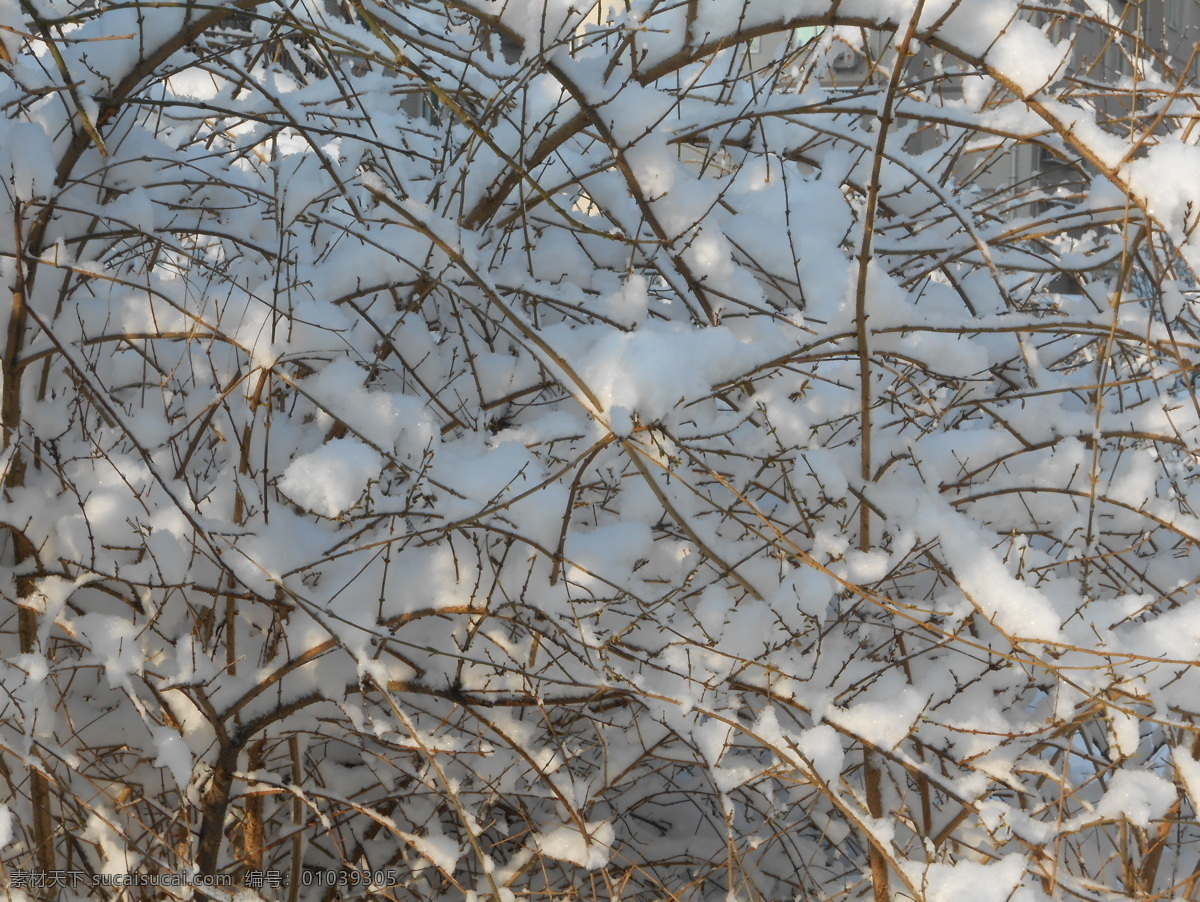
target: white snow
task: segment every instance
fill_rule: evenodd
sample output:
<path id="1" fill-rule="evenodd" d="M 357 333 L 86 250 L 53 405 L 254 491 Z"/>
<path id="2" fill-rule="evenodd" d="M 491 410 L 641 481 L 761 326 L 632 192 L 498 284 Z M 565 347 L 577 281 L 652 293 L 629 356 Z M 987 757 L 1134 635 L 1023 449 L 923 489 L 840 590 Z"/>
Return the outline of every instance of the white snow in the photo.
<path id="1" fill-rule="evenodd" d="M 821 724 L 803 732 L 799 738 L 797 745 L 800 751 L 811 764 L 814 772 L 825 784 L 836 785 L 842 769 L 844 758 L 844 752 L 840 736 L 832 727 L 826 724 Z"/>
<path id="2" fill-rule="evenodd" d="M 858 702 L 846 708 L 828 706 L 824 712 L 824 719 L 876 746 L 890 750 L 899 745 L 914 728 L 927 702 L 913 687 L 905 686 L 894 692 L 885 693 L 887 697 Z"/>
<path id="3" fill-rule="evenodd" d="M 549 857 L 576 865 L 590 871 L 603 867 L 609 862 L 615 837 L 615 831 L 610 821 L 588 822 L 582 835 L 574 825 L 564 825 L 548 832 L 534 835 L 534 841 L 540 853 Z"/>
<path id="4" fill-rule="evenodd" d="M 279 483 L 279 489 L 297 504 L 323 516 L 334 517 L 343 514 L 359 502 L 369 481 L 379 477 L 383 462 L 379 454 L 360 440 L 352 438 L 332 439 L 314 451 L 298 456 L 288 465 Z"/>
<path id="5" fill-rule="evenodd" d="M 965 860 L 951 864 L 935 863 L 922 867 L 912 864 L 909 869 L 910 878 L 924 890 L 923 897 L 928 902 L 959 902 L 966 897 L 976 902 L 1007 902 L 1014 898 L 1014 890 L 1021 884 L 1026 867 L 1022 854 L 1014 853 L 988 863 Z"/>
<path id="6" fill-rule="evenodd" d="M 192 752 L 177 730 L 163 727 L 152 731 L 154 744 L 157 750 L 157 756 L 152 763 L 156 767 L 165 767 L 170 773 L 177 787 L 186 787 L 190 782 L 193 765 Z"/>
<path id="7" fill-rule="evenodd" d="M 1080 816 L 1083 822 L 1099 819 L 1125 819 L 1135 826 L 1145 828 L 1165 815 L 1176 797 L 1175 787 L 1159 775 L 1146 771 L 1119 770 L 1115 773 L 1103 797 L 1096 806 L 1092 815 Z"/>
<path id="8" fill-rule="evenodd" d="M 420 836 L 400 831 L 399 835 L 407 842 L 424 858 L 444 874 L 449 875 L 453 874 L 457 862 L 462 853 L 461 847 L 457 841 L 443 834 L 430 834 Z M 413 869 L 418 871 L 422 868 L 419 862 Z"/>

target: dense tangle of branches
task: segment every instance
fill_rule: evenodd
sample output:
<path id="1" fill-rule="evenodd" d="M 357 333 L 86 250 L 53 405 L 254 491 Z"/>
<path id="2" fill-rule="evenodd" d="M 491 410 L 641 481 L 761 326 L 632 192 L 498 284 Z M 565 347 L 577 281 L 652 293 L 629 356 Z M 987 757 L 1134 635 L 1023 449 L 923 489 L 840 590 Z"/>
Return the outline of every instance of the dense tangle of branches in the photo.
<path id="1" fill-rule="evenodd" d="M 4 873 L 74 869 L 89 879 L 57 896 L 101 898 L 92 874 L 173 873 L 232 879 L 199 895 L 233 899 L 253 871 L 281 871 L 280 899 L 816 899 L 1028 899 L 1196 898 L 1200 894 L 1196 461 L 1200 180 L 1194 61 L 1171 54 L 1161 5 L 1006 0 L 644 0 L 614 8 L 552 0 L 168 3 L 0 0 L 0 272 L 6 292 L 0 395 L 3 446 L 0 773 Z"/>

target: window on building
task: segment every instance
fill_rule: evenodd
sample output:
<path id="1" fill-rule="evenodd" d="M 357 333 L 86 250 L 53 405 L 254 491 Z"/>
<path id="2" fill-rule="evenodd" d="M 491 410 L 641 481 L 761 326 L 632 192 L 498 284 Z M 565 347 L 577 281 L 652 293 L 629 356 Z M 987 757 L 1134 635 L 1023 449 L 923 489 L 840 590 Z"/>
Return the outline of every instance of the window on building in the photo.
<path id="1" fill-rule="evenodd" d="M 419 114 L 421 118 L 429 124 L 435 126 L 439 124 L 441 116 L 440 111 L 440 103 L 435 95 L 429 92 L 422 92 L 421 98 Z"/>
<path id="2" fill-rule="evenodd" d="M 834 69 L 843 70 L 852 70 L 858 67 L 860 59 L 850 46 L 838 39 L 833 46 L 830 61 Z M 821 37 L 826 30 L 826 26 L 806 26 L 793 29 L 789 37 L 788 46 L 790 51 L 795 52 Z"/>
<path id="3" fill-rule="evenodd" d="M 789 47 L 794 50 L 803 46 L 818 37 L 824 30 L 825 26 L 806 26 L 796 28 L 792 30 L 789 42 Z"/>

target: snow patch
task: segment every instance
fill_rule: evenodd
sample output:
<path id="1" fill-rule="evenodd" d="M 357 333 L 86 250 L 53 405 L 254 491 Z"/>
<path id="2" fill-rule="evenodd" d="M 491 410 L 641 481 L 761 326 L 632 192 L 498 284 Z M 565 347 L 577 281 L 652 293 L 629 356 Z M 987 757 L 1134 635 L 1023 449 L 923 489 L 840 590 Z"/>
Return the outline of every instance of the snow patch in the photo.
<path id="1" fill-rule="evenodd" d="M 316 450 L 295 458 L 288 466 L 278 484 L 279 490 L 300 506 L 327 517 L 336 517 L 347 511 L 359 502 L 370 480 L 378 478 L 383 466 L 383 460 L 377 452 L 362 442 L 353 438 L 342 438 L 329 441 Z"/>
<path id="2" fill-rule="evenodd" d="M 586 823 L 584 835 L 575 826 L 563 826 L 542 834 L 535 834 L 534 840 L 540 853 L 548 857 L 576 865 L 590 871 L 603 867 L 610 859 L 616 832 L 609 821 Z"/>

